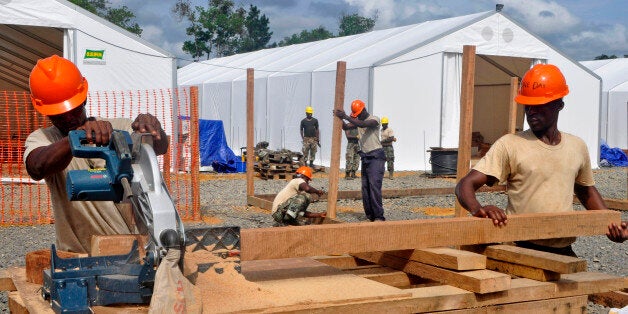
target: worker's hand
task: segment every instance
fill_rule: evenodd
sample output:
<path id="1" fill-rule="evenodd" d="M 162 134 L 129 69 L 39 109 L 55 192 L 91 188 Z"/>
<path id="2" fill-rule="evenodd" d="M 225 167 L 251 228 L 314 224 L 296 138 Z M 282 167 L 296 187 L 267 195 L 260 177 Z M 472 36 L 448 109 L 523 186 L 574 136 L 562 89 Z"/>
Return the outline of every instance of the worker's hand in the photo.
<path id="1" fill-rule="evenodd" d="M 474 213 L 471 214 L 475 217 L 486 218 L 492 219 L 495 226 L 505 226 L 507 223 L 507 216 L 503 210 L 493 205 L 488 205 L 482 207 Z"/>
<path id="2" fill-rule="evenodd" d="M 319 196 L 323 196 L 321 195 L 325 194 L 325 191 L 321 190 L 317 190 L 316 194 Z"/>
<path id="3" fill-rule="evenodd" d="M 614 242 L 621 243 L 628 239 L 628 222 L 623 222 L 619 225 L 615 224 L 616 223 L 611 223 L 608 227 L 608 231 L 606 234 L 609 239 Z"/>
<path id="4" fill-rule="evenodd" d="M 161 140 L 161 134 L 163 130 L 159 121 L 157 118 L 150 114 L 139 114 L 135 120 L 132 124 L 132 129 L 137 132 L 144 133 L 149 133 L 157 140 Z"/>
<path id="5" fill-rule="evenodd" d="M 94 144 L 98 146 L 105 146 L 109 144 L 110 138 L 113 131 L 113 127 L 109 121 L 95 120 L 97 119 L 90 118 L 81 126 L 76 129 L 80 130 L 84 130 L 86 134 L 86 141 L 89 143 Z"/>
<path id="6" fill-rule="evenodd" d="M 396 142 L 398 140 L 395 138 L 393 138 L 393 142 Z"/>
<path id="7" fill-rule="evenodd" d="M 348 117 L 345 112 L 344 110 L 340 109 L 335 109 L 334 112 L 333 112 L 336 117 L 343 119 L 347 119 Z"/>

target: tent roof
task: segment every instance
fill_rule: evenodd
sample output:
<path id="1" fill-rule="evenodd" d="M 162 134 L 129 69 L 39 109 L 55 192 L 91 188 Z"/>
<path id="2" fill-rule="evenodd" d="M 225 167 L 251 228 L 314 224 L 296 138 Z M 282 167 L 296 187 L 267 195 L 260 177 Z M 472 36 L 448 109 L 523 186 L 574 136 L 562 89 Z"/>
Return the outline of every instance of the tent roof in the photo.
<path id="1" fill-rule="evenodd" d="M 628 91 L 628 58 L 619 58 L 615 59 L 611 59 L 587 61 L 583 61 L 580 63 L 593 71 L 602 78 L 602 90 L 606 92 L 609 91 Z"/>
<path id="2" fill-rule="evenodd" d="M 405 52 L 435 40 L 494 14 L 501 14 L 494 11 L 490 11 L 469 15 L 425 22 L 417 24 L 354 35 L 288 46 L 280 47 L 193 63 L 178 70 L 178 80 L 180 85 L 192 85 L 208 82 L 220 82 L 246 78 L 242 70 L 250 67 L 255 68 L 256 77 L 274 75 L 328 71 L 335 71 L 337 60 L 347 61 L 347 69 L 365 68 L 383 63 Z"/>
<path id="3" fill-rule="evenodd" d="M 28 90 L 28 77 L 32 68 L 39 59 L 55 54 L 64 55 L 64 29 L 74 29 L 113 45 L 118 45 L 145 54 L 171 58 L 175 58 L 172 54 L 104 19 L 65 0 L 44 1 L 38 0 L 21 0 L 19 1 L 0 1 L 0 56 L 0 79 L 5 80 L 20 89 Z M 92 25 L 99 25 L 98 30 L 92 30 Z M 134 44 L 129 44 L 130 40 Z"/>

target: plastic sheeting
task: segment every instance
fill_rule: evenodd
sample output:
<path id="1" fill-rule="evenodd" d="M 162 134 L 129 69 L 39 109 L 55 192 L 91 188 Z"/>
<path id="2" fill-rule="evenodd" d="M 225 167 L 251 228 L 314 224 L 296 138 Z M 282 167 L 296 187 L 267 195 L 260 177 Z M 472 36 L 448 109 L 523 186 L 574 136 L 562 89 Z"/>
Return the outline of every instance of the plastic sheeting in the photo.
<path id="1" fill-rule="evenodd" d="M 199 122 L 199 146 L 201 166 L 211 166 L 216 172 L 227 173 L 232 173 L 237 172 L 236 166 L 236 162 L 238 159 L 232 150 L 228 147 L 224 130 L 223 122 L 219 120 L 205 120 L 201 119 Z"/>
<path id="2" fill-rule="evenodd" d="M 607 162 L 609 166 L 628 167 L 628 156 L 619 148 L 612 148 L 604 143 L 601 144 L 600 159 L 602 160 L 601 165 L 605 165 Z"/>

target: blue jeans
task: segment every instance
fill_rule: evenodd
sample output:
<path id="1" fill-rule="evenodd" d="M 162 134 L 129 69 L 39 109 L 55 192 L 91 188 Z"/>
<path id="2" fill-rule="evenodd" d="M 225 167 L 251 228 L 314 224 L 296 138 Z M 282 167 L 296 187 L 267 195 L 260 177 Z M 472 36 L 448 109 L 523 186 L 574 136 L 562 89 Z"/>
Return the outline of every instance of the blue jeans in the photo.
<path id="1" fill-rule="evenodd" d="M 361 153 L 361 162 L 362 196 L 363 206 L 366 216 L 370 221 L 381 220 L 385 220 L 384 215 L 384 211 L 382 203 L 382 185 L 386 160 L 384 149 L 377 149 L 368 153 Z"/>

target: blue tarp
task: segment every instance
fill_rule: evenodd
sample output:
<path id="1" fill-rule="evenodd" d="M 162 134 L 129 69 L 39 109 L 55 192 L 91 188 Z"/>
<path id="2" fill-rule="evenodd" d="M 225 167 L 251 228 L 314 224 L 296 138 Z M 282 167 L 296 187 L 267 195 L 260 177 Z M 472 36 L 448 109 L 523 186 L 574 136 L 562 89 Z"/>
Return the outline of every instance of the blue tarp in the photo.
<path id="1" fill-rule="evenodd" d="M 628 166 L 628 157 L 621 149 L 617 148 L 610 148 L 607 144 L 603 143 L 601 145 L 600 158 L 602 161 L 606 160 L 610 166 L 615 166 L 624 167 Z M 604 165 L 603 161 L 601 164 Z"/>
<path id="2" fill-rule="evenodd" d="M 212 166 L 215 172 L 228 173 L 232 173 L 237 172 L 236 165 L 236 161 L 240 160 L 228 146 L 226 140 L 223 123 L 221 120 L 207 120 L 199 119 L 199 146 L 201 161 L 201 166 Z"/>

